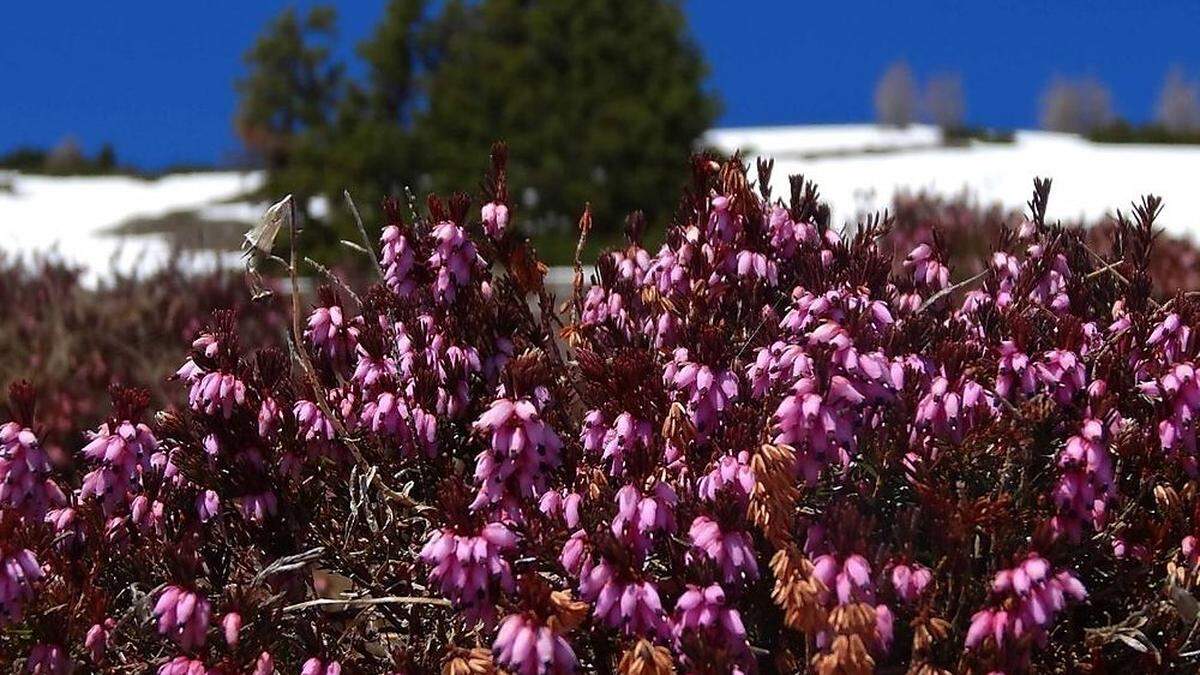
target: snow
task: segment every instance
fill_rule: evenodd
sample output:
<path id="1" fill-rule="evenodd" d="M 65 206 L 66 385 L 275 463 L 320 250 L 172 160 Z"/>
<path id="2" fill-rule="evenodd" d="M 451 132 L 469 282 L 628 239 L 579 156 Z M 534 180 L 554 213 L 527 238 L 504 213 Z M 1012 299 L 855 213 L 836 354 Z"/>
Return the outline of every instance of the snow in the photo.
<path id="1" fill-rule="evenodd" d="M 835 222 L 851 221 L 863 212 L 886 209 L 896 192 L 925 190 L 946 195 L 968 194 L 981 204 L 999 203 L 1012 208 L 1024 208 L 1035 176 L 1054 178 L 1048 215 L 1053 218 L 1094 220 L 1151 192 L 1166 199 L 1160 223 L 1168 232 L 1200 238 L 1200 190 L 1194 186 L 1200 165 L 1200 146 L 1095 144 L 1073 135 L 1020 130 L 1011 144 L 974 143 L 958 147 L 945 146 L 937 128 L 916 125 L 902 130 L 871 125 L 812 125 L 808 126 L 712 129 L 702 143 L 729 152 L 742 149 L 753 167 L 756 155 L 776 158 L 772 187 L 777 197 L 789 194 L 787 175 L 799 173 L 818 183 L 822 196 L 833 208 Z M 93 280 L 111 270 L 145 272 L 162 263 L 170 251 L 158 236 L 116 237 L 108 231 L 131 218 L 160 216 L 175 211 L 191 210 L 208 219 L 256 222 L 268 204 L 237 199 L 262 185 L 261 172 L 208 172 L 171 175 L 157 180 L 122 177 L 55 177 L 0 173 L 0 251 L 23 256 L 51 253 L 84 266 Z M 236 252 L 199 258 L 191 263 L 202 267 L 237 264 Z M 327 208 L 323 203 L 313 205 L 316 213 Z"/>
<path id="2" fill-rule="evenodd" d="M 903 129 L 873 125 L 846 125 L 779 126 L 712 129 L 705 135 L 704 144 L 728 151 L 739 149 L 749 153 L 769 155 L 779 161 L 817 156 L 938 147 L 942 142 L 942 134 L 937 127 L 926 125 L 912 125 Z"/>
<path id="3" fill-rule="evenodd" d="M 1173 145 L 1097 144 L 1070 134 L 1035 131 L 1017 131 L 1012 144 L 974 142 L 964 147 L 934 146 L 885 152 L 844 153 L 834 156 L 814 156 L 810 148 L 827 149 L 830 137 L 836 135 L 843 147 L 852 146 L 857 133 L 859 148 L 876 148 L 888 133 L 873 124 L 854 127 L 813 127 L 795 127 L 789 130 L 777 129 L 756 133 L 752 130 L 715 130 L 707 138 L 724 142 L 716 147 L 729 152 L 766 138 L 778 138 L 785 153 L 775 153 L 765 144 L 747 155 L 752 167 L 757 153 L 777 157 L 771 182 L 775 196 L 789 195 L 788 174 L 802 174 L 818 184 L 822 198 L 830 203 L 836 223 L 855 219 L 859 213 L 885 209 L 898 191 L 927 191 L 944 195 L 967 194 L 982 204 L 999 203 L 1007 207 L 1023 209 L 1031 194 L 1033 177 L 1049 177 L 1054 180 L 1047 215 L 1054 219 L 1092 221 L 1119 208 L 1126 211 L 1146 193 L 1163 197 L 1166 203 L 1158 224 L 1170 233 L 1200 238 L 1200 190 L 1195 189 L 1196 173 L 1200 166 L 1200 146 Z M 910 129 L 914 136 L 928 132 L 927 126 Z"/>
<path id="4" fill-rule="evenodd" d="M 114 269 L 122 272 L 147 271 L 162 263 L 170 252 L 166 243 L 158 236 L 115 236 L 109 233 L 112 228 L 132 218 L 161 216 L 174 211 L 220 208 L 219 202 L 236 198 L 258 187 L 263 179 L 261 173 L 206 172 L 175 174 L 152 180 L 123 176 L 60 177 L 9 173 L 0 179 L 0 185 L 9 186 L 0 191 L 0 248 L 8 255 L 23 256 L 55 254 L 65 260 L 83 265 L 92 276 Z M 199 258 L 194 263 L 199 266 L 222 264 L 215 260 Z M 246 208 L 241 212 L 249 216 L 252 209 Z"/>

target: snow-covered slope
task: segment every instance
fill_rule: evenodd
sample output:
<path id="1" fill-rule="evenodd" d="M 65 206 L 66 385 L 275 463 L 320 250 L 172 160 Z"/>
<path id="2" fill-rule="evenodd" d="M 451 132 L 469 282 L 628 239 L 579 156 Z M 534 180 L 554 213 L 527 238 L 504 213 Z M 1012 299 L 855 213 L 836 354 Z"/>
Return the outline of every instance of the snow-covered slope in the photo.
<path id="1" fill-rule="evenodd" d="M 944 194 L 967 192 L 983 204 L 998 203 L 1021 209 L 1030 195 L 1034 176 L 1054 178 L 1048 216 L 1061 219 L 1095 219 L 1118 208 L 1128 210 L 1130 203 L 1151 192 L 1166 199 L 1160 225 L 1173 234 L 1200 235 L 1200 146 L 1097 144 L 1072 135 L 1037 131 L 1019 131 L 1011 144 L 974 143 L 964 147 L 949 147 L 938 144 L 879 153 L 881 142 L 892 137 L 875 125 L 833 127 L 843 147 L 852 146 L 857 136 L 859 147 L 873 151 L 832 155 L 820 153 L 829 146 L 830 127 L 801 127 L 766 130 L 714 130 L 707 139 L 722 150 L 748 149 L 747 157 L 776 156 L 772 187 L 777 195 L 787 195 L 787 175 L 800 173 L 818 183 L 823 198 L 831 204 L 836 222 L 851 219 L 859 212 L 887 208 L 895 192 L 924 190 Z M 914 138 L 937 130 L 916 126 L 905 133 Z M 778 152 L 765 141 L 779 139 Z M 905 145 L 896 139 L 893 148 Z"/>
<path id="2" fill-rule="evenodd" d="M 207 172 L 170 175 L 153 181 L 124 176 L 58 177 L 0 173 L 0 249 L 9 255 L 56 254 L 67 260 L 80 263 L 96 274 L 114 268 L 122 271 L 145 270 L 161 264 L 168 252 L 166 243 L 158 236 L 113 236 L 107 231 L 133 218 L 161 216 L 175 211 L 217 209 L 223 200 L 233 199 L 258 187 L 263 179 L 260 173 Z"/>
<path id="3" fill-rule="evenodd" d="M 897 190 L 926 190 L 950 195 L 968 192 L 982 204 L 995 202 L 1021 209 L 1029 196 L 1034 175 L 1054 178 L 1049 216 L 1064 219 L 1094 219 L 1152 192 L 1166 199 L 1161 225 L 1170 232 L 1200 237 L 1200 146 L 1099 145 L 1071 135 L 1030 131 L 1017 132 L 1012 144 L 974 143 L 960 148 L 943 145 L 938 129 L 919 125 L 900 130 L 870 125 L 808 126 L 716 129 L 708 133 L 703 143 L 726 151 L 743 150 L 750 160 L 759 155 L 775 158 L 774 187 L 776 195 L 787 195 L 787 175 L 800 173 L 818 182 L 823 198 L 831 203 L 836 221 L 852 220 L 859 212 L 886 208 Z M 132 219 L 158 216 L 177 211 L 193 211 L 207 219 L 254 222 L 267 205 L 234 200 L 261 185 L 261 173 L 214 172 L 174 175 L 151 181 L 125 177 L 48 177 L 0 173 L 0 250 L 17 254 L 56 252 L 62 257 L 83 264 L 96 276 L 112 268 L 144 271 L 162 263 L 169 250 L 157 236 L 115 237 L 107 231 Z M 232 253 L 208 264 L 237 260 Z"/>

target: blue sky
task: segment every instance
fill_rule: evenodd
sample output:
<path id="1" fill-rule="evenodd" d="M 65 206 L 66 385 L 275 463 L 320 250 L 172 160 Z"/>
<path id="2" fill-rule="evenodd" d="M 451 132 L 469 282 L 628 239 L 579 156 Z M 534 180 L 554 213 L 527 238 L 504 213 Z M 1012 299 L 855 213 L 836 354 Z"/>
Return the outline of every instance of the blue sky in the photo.
<path id="1" fill-rule="evenodd" d="M 684 4 L 694 33 L 712 68 L 710 84 L 724 99 L 723 125 L 741 125 L 870 120 L 872 85 L 888 63 L 903 57 L 920 78 L 942 72 L 957 72 L 964 82 L 970 122 L 1004 127 L 1035 125 L 1039 90 L 1055 75 L 1092 75 L 1110 84 L 1118 114 L 1138 122 L 1151 118 L 1158 88 L 1169 65 L 1178 65 L 1200 78 L 1200 2 L 1005 2 L 773 2 L 689 0 Z M 132 0 L 121 2 L 6 2 L 0 33 L 0 151 L 19 145 L 50 145 L 71 134 L 91 149 L 112 141 L 122 160 L 153 169 L 184 162 L 221 163 L 238 148 L 230 124 L 236 101 L 232 83 L 242 70 L 241 55 L 270 17 L 291 3 L 280 0 L 208 0 L 193 3 Z M 333 2 L 339 8 L 344 56 L 364 36 L 381 13 L 386 0 Z"/>

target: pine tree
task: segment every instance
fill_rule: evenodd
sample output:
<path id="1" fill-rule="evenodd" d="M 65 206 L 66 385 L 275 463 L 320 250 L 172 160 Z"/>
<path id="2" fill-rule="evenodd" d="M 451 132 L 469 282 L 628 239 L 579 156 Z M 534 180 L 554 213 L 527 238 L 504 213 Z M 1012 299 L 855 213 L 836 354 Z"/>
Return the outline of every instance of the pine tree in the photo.
<path id="1" fill-rule="evenodd" d="M 705 64 L 686 32 L 683 14 L 676 3 L 658 0 L 629 3 L 612 0 L 582 0 L 565 4 L 551 0 L 485 0 L 474 6 L 455 5 L 457 30 L 442 32 L 438 64 L 431 73 L 427 109 L 417 124 L 417 134 L 427 153 L 427 165 L 433 187 L 448 188 L 474 184 L 485 163 L 489 146 L 498 139 L 509 143 L 511 184 L 525 187 L 517 197 L 526 214 L 542 224 L 571 223 L 590 199 L 598 226 L 614 231 L 626 212 L 643 207 L 651 218 L 663 219 L 674 205 L 663 199 L 682 184 L 693 145 L 715 118 L 716 101 L 704 88 Z"/>
<path id="2" fill-rule="evenodd" d="M 250 72 L 236 84 L 241 97 L 236 119 L 236 127 L 247 148 L 260 155 L 269 171 L 277 172 L 287 168 L 298 137 L 305 131 L 322 128 L 330 122 L 332 112 L 338 100 L 342 79 L 342 68 L 331 60 L 331 43 L 336 33 L 336 13 L 331 7 L 313 7 L 303 20 L 290 7 L 277 17 L 244 57 Z"/>

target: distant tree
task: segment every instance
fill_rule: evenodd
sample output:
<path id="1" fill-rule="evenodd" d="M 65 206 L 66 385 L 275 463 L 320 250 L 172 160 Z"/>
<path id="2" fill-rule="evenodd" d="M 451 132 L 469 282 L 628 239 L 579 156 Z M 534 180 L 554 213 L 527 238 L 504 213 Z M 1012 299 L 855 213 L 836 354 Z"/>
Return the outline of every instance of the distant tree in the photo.
<path id="1" fill-rule="evenodd" d="M 60 174 L 75 173 L 80 171 L 88 164 L 79 143 L 73 136 L 67 136 L 58 143 L 45 157 L 45 168 L 47 172 Z"/>
<path id="2" fill-rule="evenodd" d="M 331 62 L 331 44 L 336 32 L 336 13 L 331 7 L 317 6 L 301 19 L 293 9 L 287 9 L 271 23 L 244 57 L 249 73 L 236 84 L 241 97 L 236 117 L 236 127 L 245 145 L 261 156 L 268 170 L 278 171 L 287 167 L 296 138 L 305 130 L 318 129 L 329 124 L 340 93 L 343 68 Z"/>
<path id="3" fill-rule="evenodd" d="M 371 211 L 385 195 L 400 195 L 405 185 L 419 192 L 456 190 L 477 183 L 493 141 L 509 142 L 511 183 L 527 188 L 519 195 L 525 224 L 572 223 L 590 199 L 598 229 L 616 233 L 625 214 L 639 208 L 661 223 L 676 204 L 669 198 L 688 177 L 688 158 L 715 118 L 718 103 L 703 85 L 706 69 L 699 51 L 689 37 L 681 8 L 674 0 L 650 0 L 627 4 L 604 0 L 564 3 L 553 0 L 389 0 L 377 28 L 357 48 L 365 68 L 361 80 L 344 79 L 329 55 L 334 23 L 328 9 L 302 22 L 290 10 L 274 21 L 247 55 L 249 74 L 240 84 L 239 130 L 246 146 L 263 159 L 270 177 L 267 189 L 277 194 L 324 195 L 331 206 L 329 220 L 337 229 L 349 222 L 342 208 L 342 189 L 349 189 L 361 211 Z"/>
<path id="4" fill-rule="evenodd" d="M 925 114 L 930 122 L 944 129 L 957 129 L 962 127 L 965 119 L 965 102 L 961 78 L 956 75 L 944 74 L 933 77 L 926 85 L 924 99 Z"/>
<path id="5" fill-rule="evenodd" d="M 1091 133 L 1112 123 L 1114 119 L 1110 92 L 1104 84 L 1095 78 L 1086 78 L 1078 80 L 1055 78 L 1042 94 L 1040 117 L 1042 127 L 1049 130 L 1076 133 Z"/>
<path id="6" fill-rule="evenodd" d="M 917 86 L 911 70 L 905 61 L 899 61 L 890 65 L 878 81 L 873 95 L 877 121 L 882 124 L 903 127 L 913 123 L 917 112 L 918 102 Z"/>
<path id="7" fill-rule="evenodd" d="M 476 183 L 492 142 L 503 138 L 510 146 L 510 184 L 529 187 L 520 197 L 526 214 L 544 223 L 565 223 L 577 218 L 585 202 L 591 200 L 598 228 L 614 231 L 625 213 L 641 207 L 652 220 L 661 219 L 676 205 L 664 197 L 686 180 L 688 158 L 698 138 L 714 121 L 718 103 L 703 85 L 707 67 L 687 32 L 685 18 L 677 2 L 662 0 L 619 3 L 608 0 L 583 0 L 567 3 L 550 0 L 483 0 L 476 4 L 450 4 L 456 15 L 451 31 L 444 22 L 430 27 L 437 43 L 428 50 L 439 59 L 430 73 L 427 108 L 416 126 L 433 187 L 447 189 Z"/>
<path id="8" fill-rule="evenodd" d="M 98 153 L 94 162 L 96 169 L 101 172 L 108 172 L 117 168 L 117 158 L 115 149 L 111 143 L 104 143 Z"/>
<path id="9" fill-rule="evenodd" d="M 1170 132 L 1179 134 L 1200 131 L 1200 88 L 1195 81 L 1188 80 L 1181 68 L 1175 67 L 1169 71 L 1160 93 L 1157 105 L 1157 122 Z"/>

